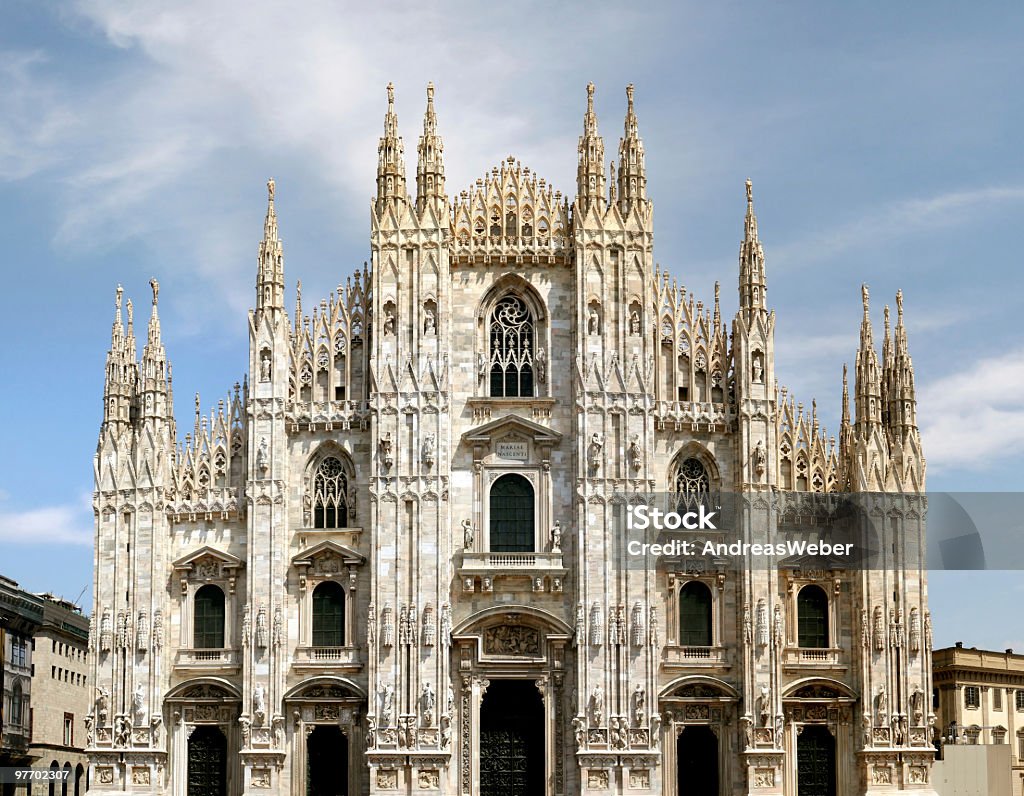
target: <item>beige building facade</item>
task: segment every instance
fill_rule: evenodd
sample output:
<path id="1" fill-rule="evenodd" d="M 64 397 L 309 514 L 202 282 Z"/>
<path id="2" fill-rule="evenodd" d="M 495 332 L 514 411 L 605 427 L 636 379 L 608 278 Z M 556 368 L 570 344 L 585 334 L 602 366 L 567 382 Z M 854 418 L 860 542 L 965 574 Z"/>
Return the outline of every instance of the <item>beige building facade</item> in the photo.
<path id="1" fill-rule="evenodd" d="M 1009 745 L 1009 762 L 1014 796 L 1024 795 L 1024 655 L 1015 653 L 1010 648 L 1003 652 L 964 648 L 961 642 L 954 646 L 933 651 L 933 697 L 938 728 L 944 745 Z"/>
<path id="2" fill-rule="evenodd" d="M 161 338 L 156 281 L 141 359 L 137 352 L 132 306 L 118 288 L 95 469 L 97 530 L 93 675 L 98 691 L 88 730 L 92 791 L 204 794 L 746 794 L 822 796 L 930 791 L 930 626 L 923 564 L 910 554 L 923 539 L 924 463 L 901 299 L 876 350 L 867 289 L 852 385 L 842 381 L 843 420 L 838 442 L 778 382 L 765 261 L 748 181 L 734 315 L 725 317 L 719 293 L 701 301 L 655 266 L 653 206 L 647 195 L 647 164 L 630 86 L 616 163 L 606 160 L 590 85 L 579 143 L 576 194 L 564 195 L 512 156 L 451 198 L 446 192 L 443 149 L 431 86 L 410 181 L 390 85 L 371 213 L 370 262 L 324 298 L 286 310 L 284 265 L 273 180 L 257 266 L 255 309 L 249 313 L 250 354 L 243 378 L 209 416 L 199 412 L 182 442 L 173 417 L 170 368 Z M 621 509 L 646 503 L 652 493 L 668 493 L 676 506 L 712 505 L 724 493 L 741 496 L 730 534 L 748 541 L 774 541 L 807 519 L 800 507 L 813 500 L 815 523 L 830 528 L 849 492 L 885 516 L 875 565 L 864 567 L 785 560 L 626 565 Z"/>

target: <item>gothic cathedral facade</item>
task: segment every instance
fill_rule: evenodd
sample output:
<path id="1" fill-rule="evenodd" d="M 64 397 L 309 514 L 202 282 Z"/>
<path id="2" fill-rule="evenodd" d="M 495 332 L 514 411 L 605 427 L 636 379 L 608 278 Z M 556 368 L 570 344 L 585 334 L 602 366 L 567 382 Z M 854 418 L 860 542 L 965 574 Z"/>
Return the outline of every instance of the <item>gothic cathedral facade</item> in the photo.
<path id="1" fill-rule="evenodd" d="M 489 796 L 597 794 L 931 794 L 930 628 L 924 568 L 908 549 L 922 540 L 924 472 L 901 294 L 895 326 L 875 352 L 866 288 L 851 412 L 845 373 L 839 444 L 776 381 L 774 327 L 750 184 L 739 260 L 737 313 L 727 325 L 718 294 L 706 305 L 653 264 L 653 210 L 631 85 L 617 163 L 606 164 L 590 87 L 579 145 L 576 196 L 571 200 L 511 156 L 450 200 L 431 85 L 416 155 L 415 189 L 408 185 L 391 85 L 371 210 L 371 262 L 306 313 L 300 290 L 289 316 L 273 180 L 259 253 L 247 375 L 207 416 L 196 401 L 195 424 L 180 442 L 173 413 L 171 368 L 161 340 L 156 280 L 145 343 L 138 358 L 130 300 L 125 325 L 120 286 L 106 371 L 103 418 L 95 462 L 94 704 L 87 723 L 91 791 L 208 796 L 418 794 Z M 700 500 L 726 490 L 744 495 L 738 535 L 774 539 L 785 514 L 765 508 L 796 494 L 819 495 L 821 507 L 838 494 L 895 495 L 903 502 L 886 513 L 877 567 L 618 566 L 620 504 L 657 491 Z"/>

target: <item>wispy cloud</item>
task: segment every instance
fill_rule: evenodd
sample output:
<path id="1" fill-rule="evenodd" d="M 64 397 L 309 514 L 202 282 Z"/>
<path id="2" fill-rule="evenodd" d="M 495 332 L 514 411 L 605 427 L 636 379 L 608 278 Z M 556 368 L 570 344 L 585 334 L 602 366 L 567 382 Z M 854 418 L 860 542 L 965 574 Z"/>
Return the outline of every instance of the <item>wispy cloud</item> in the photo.
<path id="1" fill-rule="evenodd" d="M 808 237 L 779 246 L 772 258 L 784 268 L 798 268 L 817 264 L 869 243 L 873 245 L 890 240 L 939 228 L 947 228 L 968 222 L 979 213 L 997 204 L 1013 204 L 1024 201 L 1024 186 L 1018 185 L 975 187 L 945 192 L 929 197 L 900 199 L 869 210 L 862 215 L 816 233 Z"/>
<path id="2" fill-rule="evenodd" d="M 1024 441 L 1024 348 L 998 356 L 978 359 L 968 368 L 924 384 L 919 391 L 919 409 L 929 466 L 941 468 L 967 468 L 984 469 L 1009 458 L 1018 456 Z"/>
<path id="3" fill-rule="evenodd" d="M 90 497 L 84 496 L 78 504 L 62 504 L 23 510 L 8 510 L 0 505 L 0 543 L 38 547 L 52 544 L 92 546 L 94 537 Z"/>

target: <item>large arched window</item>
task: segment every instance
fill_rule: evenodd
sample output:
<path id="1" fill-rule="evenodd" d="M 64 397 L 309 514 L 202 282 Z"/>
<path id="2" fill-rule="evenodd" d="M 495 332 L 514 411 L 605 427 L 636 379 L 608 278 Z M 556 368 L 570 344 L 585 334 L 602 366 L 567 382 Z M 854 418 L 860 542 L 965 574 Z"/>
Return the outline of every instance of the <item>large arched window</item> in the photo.
<path id="1" fill-rule="evenodd" d="M 208 584 L 203 586 L 197 591 L 194 602 L 193 647 L 197 649 L 224 649 L 224 640 L 225 600 L 224 593 L 218 586 Z"/>
<path id="2" fill-rule="evenodd" d="M 690 581 L 684 585 L 680 591 L 679 604 L 680 630 L 679 644 L 683 646 L 712 646 L 712 599 L 710 590 L 704 582 Z"/>
<path id="3" fill-rule="evenodd" d="M 697 511 L 701 505 L 710 505 L 710 479 L 707 469 L 698 458 L 689 457 L 681 462 L 675 473 L 673 487 L 677 495 L 677 512 Z"/>
<path id="4" fill-rule="evenodd" d="M 314 647 L 339 647 L 344 645 L 345 608 L 345 598 L 342 586 L 333 581 L 326 581 L 321 583 L 314 589 L 312 597 L 312 643 Z"/>
<path id="5" fill-rule="evenodd" d="M 798 646 L 802 648 L 828 648 L 828 599 L 823 589 L 815 585 L 806 585 L 800 591 L 797 598 L 798 630 Z"/>
<path id="6" fill-rule="evenodd" d="M 489 519 L 490 527 L 490 550 L 494 552 L 534 552 L 535 546 L 534 489 L 528 479 L 518 474 L 508 474 L 497 479 L 491 487 Z"/>
<path id="7" fill-rule="evenodd" d="M 313 488 L 314 528 L 340 528 L 347 527 L 348 517 L 348 480 L 342 462 L 337 458 L 332 456 L 324 459 L 318 466 L 314 477 Z"/>
<path id="8" fill-rule="evenodd" d="M 490 314 L 488 331 L 489 335 L 489 350 L 490 396 L 495 397 L 529 397 L 534 395 L 534 319 L 524 300 L 514 295 L 507 295 L 497 302 Z"/>

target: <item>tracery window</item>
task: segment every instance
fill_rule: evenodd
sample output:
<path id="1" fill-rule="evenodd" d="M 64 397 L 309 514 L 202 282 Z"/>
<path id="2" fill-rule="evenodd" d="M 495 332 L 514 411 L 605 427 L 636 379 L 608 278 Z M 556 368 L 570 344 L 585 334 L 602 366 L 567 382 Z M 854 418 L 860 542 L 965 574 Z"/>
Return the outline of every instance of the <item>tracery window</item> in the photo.
<path id="1" fill-rule="evenodd" d="M 319 584 L 313 592 L 312 627 L 312 642 L 314 647 L 339 647 L 344 645 L 345 603 L 343 588 L 336 581 L 326 581 Z"/>
<path id="2" fill-rule="evenodd" d="M 679 602 L 680 630 L 679 644 L 683 646 L 712 646 L 712 605 L 711 592 L 705 584 L 698 581 L 690 581 L 681 588 Z"/>
<path id="3" fill-rule="evenodd" d="M 215 585 L 207 584 L 198 590 L 195 597 L 194 604 L 193 645 L 195 649 L 224 649 L 225 596 L 223 591 Z"/>
<path id="4" fill-rule="evenodd" d="M 828 599 L 824 591 L 816 585 L 807 585 L 800 590 L 797 599 L 798 633 L 798 646 L 802 648 L 828 648 Z"/>
<path id="5" fill-rule="evenodd" d="M 534 394 L 533 352 L 534 348 L 534 322 L 532 314 L 524 301 L 515 295 L 507 295 L 498 302 L 492 311 L 489 328 L 490 366 L 490 396 L 495 397 L 528 397 Z"/>
<path id="6" fill-rule="evenodd" d="M 674 482 L 674 490 L 677 494 L 677 510 L 682 512 L 699 510 L 700 505 L 710 505 L 710 479 L 706 468 L 700 460 L 691 457 L 684 460 L 677 470 Z"/>
<path id="7" fill-rule="evenodd" d="M 348 479 L 341 461 L 335 457 L 327 457 L 319 465 L 314 477 L 313 490 L 314 528 L 340 528 L 347 527 L 348 511 Z"/>

